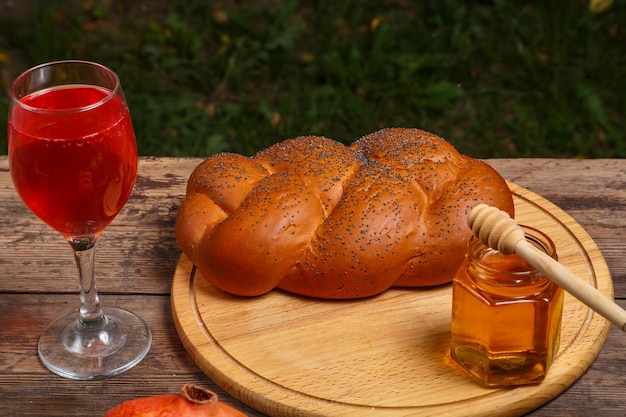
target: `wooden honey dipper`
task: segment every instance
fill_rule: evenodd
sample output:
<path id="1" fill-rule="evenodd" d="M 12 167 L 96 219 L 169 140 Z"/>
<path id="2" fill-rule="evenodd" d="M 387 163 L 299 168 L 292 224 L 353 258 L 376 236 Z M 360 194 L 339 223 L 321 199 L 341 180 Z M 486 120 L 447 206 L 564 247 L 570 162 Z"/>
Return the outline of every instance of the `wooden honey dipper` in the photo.
<path id="1" fill-rule="evenodd" d="M 515 253 L 521 257 L 559 286 L 599 314 L 624 331 L 626 331 L 626 311 L 587 282 L 576 275 L 567 268 L 531 244 L 526 240 L 524 232 L 515 221 L 505 212 L 495 207 L 484 204 L 479 204 L 471 210 L 467 222 L 476 237 L 484 244 L 499 251 L 505 255 Z"/>

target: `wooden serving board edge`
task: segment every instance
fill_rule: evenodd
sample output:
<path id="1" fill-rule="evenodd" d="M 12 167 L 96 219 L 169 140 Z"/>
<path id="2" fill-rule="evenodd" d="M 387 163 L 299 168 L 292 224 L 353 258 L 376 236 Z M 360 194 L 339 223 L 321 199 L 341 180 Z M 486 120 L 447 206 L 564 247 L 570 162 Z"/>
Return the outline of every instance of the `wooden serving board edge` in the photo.
<path id="1" fill-rule="evenodd" d="M 196 308 L 181 305 L 176 301 L 182 298 L 193 300 L 193 283 L 188 279 L 195 279 L 194 265 L 182 254 L 174 278 L 172 289 L 172 307 L 176 328 L 183 344 L 198 366 L 219 385 L 229 393 L 243 402 L 269 415 L 283 416 L 308 415 L 328 415 L 330 409 L 335 412 L 343 407 L 321 398 L 311 397 L 307 412 L 290 403 L 289 398 L 282 398 L 285 388 L 264 379 L 268 386 L 264 393 L 252 391 L 236 382 L 238 374 L 248 379 L 254 371 L 229 358 L 229 353 L 224 351 L 218 344 L 213 342 L 209 329 L 203 328 L 199 329 L 210 342 L 208 348 L 214 350 L 214 355 L 223 355 L 223 361 L 217 364 L 208 360 L 191 339 L 179 318 L 178 313 L 184 312 L 193 314 L 198 324 L 203 322 Z M 586 319 L 577 336 L 579 338 L 587 336 L 591 328 L 596 337 L 591 344 L 591 348 L 576 358 L 575 362 L 567 363 L 568 371 L 560 375 L 549 374 L 541 385 L 520 387 L 496 391 L 487 390 L 484 396 L 471 403 L 484 403 L 482 407 L 477 407 L 475 411 L 483 410 L 478 415 L 491 416 L 520 416 L 553 399 L 580 377 L 597 357 L 610 329 L 610 323 L 589 309 Z M 605 295 L 613 298 L 613 288 L 609 270 L 596 244 L 576 221 L 557 206 L 537 194 L 509 182 L 509 186 L 517 197 L 527 203 L 547 211 L 555 221 L 565 226 L 571 237 L 588 250 L 585 261 L 596 274 L 589 280 Z M 471 404 L 443 404 L 439 407 L 430 407 L 428 411 L 450 415 L 461 415 L 473 408 Z M 486 412 L 491 397 L 497 394 L 510 402 L 505 411 L 501 408 Z M 423 415 L 420 410 L 395 408 L 385 415 Z M 341 415 L 361 415 L 368 410 L 355 410 L 347 407 Z M 189 282 L 186 295 L 181 293 L 180 286 L 174 286 L 182 281 Z M 609 276 L 608 280 L 597 280 L 598 275 Z M 565 351 L 559 354 L 565 357 L 569 353 Z M 583 245 L 580 236 L 586 237 Z"/>

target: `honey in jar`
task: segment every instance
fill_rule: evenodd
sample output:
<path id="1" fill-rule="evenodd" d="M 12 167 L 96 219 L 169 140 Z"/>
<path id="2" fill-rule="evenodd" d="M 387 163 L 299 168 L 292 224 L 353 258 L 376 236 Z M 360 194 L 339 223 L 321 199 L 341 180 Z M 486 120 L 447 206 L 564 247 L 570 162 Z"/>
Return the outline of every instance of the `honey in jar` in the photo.
<path id="1" fill-rule="evenodd" d="M 483 244 L 474 236 L 469 243 L 465 260 L 453 280 L 451 357 L 475 379 L 484 386 L 493 387 L 538 383 L 543 380 L 559 348 L 563 299 L 563 290 L 522 258 L 515 254 L 505 255 Z M 526 235 L 526 240 L 557 260 L 556 248 L 550 238 L 538 230 L 525 226 L 521 226 Z"/>

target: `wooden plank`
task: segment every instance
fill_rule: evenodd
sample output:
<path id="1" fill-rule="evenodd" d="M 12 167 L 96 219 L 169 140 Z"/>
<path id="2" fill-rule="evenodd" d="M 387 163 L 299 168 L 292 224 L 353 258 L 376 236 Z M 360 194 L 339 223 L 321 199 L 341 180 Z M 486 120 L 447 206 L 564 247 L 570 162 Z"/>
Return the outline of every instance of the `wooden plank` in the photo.
<path id="1" fill-rule="evenodd" d="M 183 348 L 173 324 L 169 304 L 170 285 L 180 251 L 175 243 L 172 227 L 188 176 L 201 159 L 141 157 L 137 184 L 129 202 L 102 238 L 97 255 L 98 284 L 105 304 L 110 302 L 133 309 L 148 321 L 155 335 L 152 349 L 145 360 L 129 372 L 104 381 L 79 382 L 66 380 L 49 373 L 39 363 L 36 353 L 36 340 L 46 323 L 66 309 L 74 307 L 77 299 L 77 285 L 74 264 L 67 245 L 30 213 L 20 200 L 12 185 L 6 156 L 0 156 L 0 401 L 5 415 L 58 416 L 97 416 L 120 401 L 140 396 L 178 391 L 184 382 L 198 383 L 219 392 L 222 398 L 253 416 L 264 415 L 243 405 L 225 393 L 198 368 Z M 495 159 L 487 161 L 508 179 L 554 202 L 581 224 L 598 245 L 613 275 L 615 295 L 626 308 L 626 215 L 626 189 L 623 185 L 626 174 L 626 160 Z M 626 412 L 622 398 L 626 384 L 625 367 L 626 338 L 622 332 L 612 329 L 598 357 L 581 378 L 558 397 L 530 414 L 534 417 L 601 415 L 605 417 L 623 416 Z"/>
<path id="2" fill-rule="evenodd" d="M 113 378 L 101 381 L 77 382 L 55 376 L 41 366 L 35 352 L 38 336 L 49 320 L 75 305 L 75 295 L 0 294 L 0 401 L 3 407 L 3 415 L 11 416 L 26 415 L 35 417 L 62 416 L 92 417 L 101 415 L 109 408 L 126 399 L 175 392 L 185 383 L 195 383 L 213 390 L 225 401 L 252 416 L 263 416 L 263 414 L 241 404 L 226 393 L 201 371 L 186 352 L 176 333 L 170 314 L 169 296 L 151 296 L 147 303 L 144 296 L 104 296 L 104 302 L 132 308 L 150 324 L 154 337 L 152 349 L 144 361 L 126 373 Z M 571 416 L 588 417 L 593 409 L 604 417 L 620 417 L 624 415 L 622 394 L 626 381 L 626 377 L 618 370 L 626 364 L 622 354 L 626 349 L 626 340 L 621 332 L 612 329 L 600 355 L 581 379 L 563 394 L 530 415 L 537 417 Z M 626 302 L 619 303 L 626 308 Z"/>
<path id="3" fill-rule="evenodd" d="M 40 364 L 37 354 L 37 343 L 40 334 L 52 319 L 74 308 L 78 301 L 78 295 L 40 294 L 0 294 L 0 402 L 2 406 L 2 415 L 13 416 L 25 415 L 34 416 L 73 416 L 90 417 L 103 415 L 106 410 L 121 402 L 131 398 L 177 392 L 185 383 L 194 383 L 215 391 L 223 400 L 252 415 L 255 413 L 234 400 L 198 369 L 184 349 L 176 333 L 172 320 L 169 295 L 133 295 L 129 296 L 107 295 L 102 297 L 102 305 L 113 305 L 130 309 L 139 314 L 149 325 L 153 334 L 152 347 L 145 359 L 129 371 L 116 377 L 100 381 L 73 381 L 53 375 Z"/>
<path id="4" fill-rule="evenodd" d="M 487 162 L 509 180 L 540 195 L 560 207 L 581 224 L 598 245 L 605 258 L 613 276 L 616 298 L 626 298 L 626 262 L 623 262 L 623 256 L 626 252 L 626 188 L 626 161 L 622 159 L 492 159 Z"/>
<path id="5" fill-rule="evenodd" d="M 96 263 L 99 278 L 98 285 L 103 291 L 116 292 L 132 291 L 164 294 L 169 292 L 169 282 L 163 276 L 172 276 L 180 251 L 174 237 L 173 226 L 178 207 L 184 197 L 186 182 L 191 172 L 202 158 L 162 158 L 142 157 L 140 161 L 139 174 L 135 188 L 128 203 L 102 236 L 97 248 Z M 616 281 L 616 297 L 626 297 L 626 264 L 612 261 L 626 252 L 626 239 L 621 239 L 626 233 L 626 187 L 620 187 L 626 176 L 624 162 L 616 160 L 494 159 L 487 161 L 507 179 L 541 195 L 562 208 L 582 225 L 597 243 L 606 258 L 614 277 L 625 278 Z M 8 279 L 0 281 L 0 291 L 74 291 L 76 287 L 76 274 L 72 256 L 67 246 L 58 235 L 29 212 L 20 200 L 11 183 L 6 155 L 0 157 L 0 188 L 0 198 L 3 203 L 0 208 L 0 245 L 7 252 L 3 259 L 10 259 L 11 267 L 7 266 Z M 115 269 L 109 268 L 112 259 L 118 263 Z M 582 178 L 581 172 L 594 172 Z M 602 198 L 597 197 L 601 188 Z"/>
<path id="6" fill-rule="evenodd" d="M 105 230 L 96 247 L 96 272 L 98 288 L 103 292 L 129 293 L 168 294 L 171 280 L 180 251 L 175 239 L 174 224 L 178 207 L 182 202 L 188 177 L 200 159 L 169 159 L 141 158 L 137 182 L 129 201 L 109 227 Z M 0 291 L 19 292 L 77 292 L 77 273 L 70 247 L 61 236 L 33 215 L 20 200 L 10 180 L 7 157 L 0 157 L 0 221 L 0 245 L 3 249 L 2 262 L 6 262 L 4 279 L 0 280 Z"/>

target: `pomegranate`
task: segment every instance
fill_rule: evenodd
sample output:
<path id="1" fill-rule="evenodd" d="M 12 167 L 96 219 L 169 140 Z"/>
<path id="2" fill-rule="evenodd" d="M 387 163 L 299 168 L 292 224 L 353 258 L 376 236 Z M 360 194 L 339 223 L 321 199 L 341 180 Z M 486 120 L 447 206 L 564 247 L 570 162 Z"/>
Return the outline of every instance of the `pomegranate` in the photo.
<path id="1" fill-rule="evenodd" d="M 245 414 L 226 404 L 219 401 L 217 394 L 207 389 L 190 384 L 185 384 L 179 394 L 169 394 L 140 398 L 126 401 L 109 410 L 104 417 L 214 417 L 246 417 Z"/>

